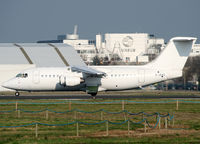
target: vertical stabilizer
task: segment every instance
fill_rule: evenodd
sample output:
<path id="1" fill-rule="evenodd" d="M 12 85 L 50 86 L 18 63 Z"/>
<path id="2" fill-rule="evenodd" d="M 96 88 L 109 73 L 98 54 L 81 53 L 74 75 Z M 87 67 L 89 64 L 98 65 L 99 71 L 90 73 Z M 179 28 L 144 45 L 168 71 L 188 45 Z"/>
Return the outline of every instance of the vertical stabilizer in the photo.
<path id="1" fill-rule="evenodd" d="M 193 45 L 195 43 L 196 39 L 197 38 L 191 37 L 175 37 L 170 40 L 168 44 L 158 57 L 155 60 L 147 65 L 153 68 L 163 69 L 174 70 L 182 71 L 183 68 L 189 55 Z"/>

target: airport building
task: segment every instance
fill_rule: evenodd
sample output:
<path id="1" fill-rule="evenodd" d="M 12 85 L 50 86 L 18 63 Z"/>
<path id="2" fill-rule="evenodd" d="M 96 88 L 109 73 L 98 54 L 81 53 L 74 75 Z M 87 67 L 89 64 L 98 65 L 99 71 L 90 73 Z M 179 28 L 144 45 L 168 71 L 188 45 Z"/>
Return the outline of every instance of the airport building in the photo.
<path id="1" fill-rule="evenodd" d="M 80 55 L 85 62 L 91 65 L 93 61 L 95 56 L 97 56 L 103 60 L 113 61 L 119 61 L 129 63 L 129 62 L 140 63 L 145 63 L 149 62 L 149 54 L 150 56 L 154 55 L 158 55 L 161 50 L 164 46 L 164 39 L 160 38 L 157 38 L 153 35 L 151 35 L 147 33 L 106 33 L 104 36 L 100 34 L 97 34 L 95 40 L 79 39 L 79 35 L 77 33 L 77 26 L 75 26 L 74 31 L 72 34 L 63 35 L 59 35 L 56 40 L 52 40 L 38 41 L 38 43 L 65 43 L 70 45 L 73 46 Z M 104 40 L 101 38 L 104 37 Z"/>
<path id="2" fill-rule="evenodd" d="M 74 33 L 72 34 L 67 34 L 67 35 L 66 39 L 63 39 L 63 43 L 73 46 L 76 50 L 77 52 L 86 63 L 88 63 L 88 64 L 93 62 L 93 58 L 97 55 L 97 50 L 95 44 L 95 40 L 89 40 L 83 39 L 79 39 L 79 35 L 77 33 L 77 28 L 75 25 Z"/>
<path id="3" fill-rule="evenodd" d="M 109 33 L 105 34 L 105 40 L 102 45 L 104 46 L 105 44 L 105 47 L 101 47 L 108 53 L 110 59 L 116 59 L 115 56 L 116 56 L 121 60 L 124 62 L 126 62 L 147 63 L 149 60 L 148 54 L 150 54 L 155 53 L 153 54 L 159 53 L 161 48 L 164 44 L 164 39 L 160 39 L 156 38 L 153 36 L 146 33 Z"/>
<path id="4" fill-rule="evenodd" d="M 159 55 L 162 50 L 166 45 L 164 39 L 162 38 L 157 38 L 153 35 L 151 35 L 147 33 L 107 33 L 103 36 L 99 34 L 96 35 L 96 40 L 91 40 L 81 39 L 80 40 L 78 35 L 75 37 L 68 35 L 66 37 L 62 42 L 70 45 L 74 47 L 86 63 L 91 64 L 93 61 L 95 56 L 97 56 L 102 59 L 107 58 L 107 60 L 112 61 L 122 61 L 120 62 L 139 64 L 147 63 L 157 56 L 158 55 Z M 200 44 L 195 44 L 193 48 L 192 49 L 190 56 L 195 56 L 200 55 Z M 104 40 L 101 38 L 104 37 Z"/>
<path id="5" fill-rule="evenodd" d="M 105 35 L 97 34 L 95 40 L 79 39 L 79 35 L 77 33 L 77 26 L 75 26 L 74 31 L 72 34 L 62 35 L 58 35 L 57 40 L 38 41 L 38 43 L 65 43 L 70 45 L 73 46 L 80 55 L 84 61 L 88 64 L 92 64 L 93 61 L 96 56 L 102 60 L 106 60 L 109 61 L 129 63 L 140 64 L 147 63 L 157 56 L 165 46 L 165 43 L 163 38 L 158 38 L 155 36 L 151 34 L 145 33 L 106 33 Z M 200 44 L 195 44 L 191 52 L 190 56 L 193 56 L 200 55 Z"/>

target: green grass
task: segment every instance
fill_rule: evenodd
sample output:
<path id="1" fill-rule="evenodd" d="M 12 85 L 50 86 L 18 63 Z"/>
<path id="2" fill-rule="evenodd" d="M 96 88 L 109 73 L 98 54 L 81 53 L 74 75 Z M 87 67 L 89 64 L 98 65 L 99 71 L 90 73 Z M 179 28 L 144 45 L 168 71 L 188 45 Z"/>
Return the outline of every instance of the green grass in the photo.
<path id="1" fill-rule="evenodd" d="M 188 137 L 183 137 L 171 135 L 158 136 L 146 137 L 142 137 L 136 138 L 124 136 L 114 137 L 71 137 L 71 138 L 63 136 L 58 136 L 60 137 L 53 136 L 49 137 L 49 135 L 37 138 L 34 138 L 34 135 L 29 135 L 24 136 L 23 134 L 19 134 L 17 135 L 12 135 L 12 137 L 10 137 L 4 140 L 1 140 L 1 143 L 13 143 L 17 144 L 26 143 L 42 143 L 46 144 L 53 143 L 57 144 L 66 143 L 109 143 L 168 143 L 186 143 L 199 143 L 200 139 L 200 137 L 198 136 L 194 136 L 192 135 Z"/>
<path id="2" fill-rule="evenodd" d="M 76 137 L 76 124 L 66 126 L 54 127 L 38 125 L 38 138 L 35 138 L 35 126 L 31 126 L 19 128 L 0 128 L 0 143 L 45 143 L 134 143 L 132 142 L 139 143 L 200 143 L 200 104 L 188 103 L 179 103 L 179 110 L 176 110 L 176 102 L 173 103 L 159 104 L 145 104 L 131 103 L 125 104 L 125 109 L 134 113 L 143 111 L 147 113 L 151 113 L 158 112 L 162 114 L 170 113 L 171 114 L 175 113 L 175 125 L 172 127 L 172 121 L 169 128 L 185 128 L 187 130 L 170 130 L 168 131 L 164 130 L 164 119 L 161 119 L 161 124 L 162 130 L 155 129 L 149 129 L 145 135 L 143 128 L 143 125 L 130 125 L 131 134 L 128 136 L 127 123 L 123 125 L 115 125 L 109 124 L 109 136 L 106 136 L 106 124 L 94 125 L 79 125 L 79 137 Z M 20 112 L 20 118 L 17 117 L 17 112 L 13 112 L 11 113 L 0 113 L 0 125 L 5 125 L 9 126 L 14 125 L 20 125 L 37 122 L 52 124 L 61 124 L 71 122 L 75 120 L 75 113 L 71 112 L 66 114 L 60 114 L 49 112 L 48 120 L 46 120 L 46 112 L 36 113 L 30 113 Z M 118 112 L 122 110 L 122 103 L 104 104 L 76 104 L 72 103 L 71 109 L 78 109 L 86 111 L 93 111 L 101 109 L 114 112 Z M 48 108 L 57 111 L 64 111 L 69 110 L 69 104 L 51 104 L 47 105 L 41 104 L 23 104 L 19 103 L 18 108 L 20 109 L 36 111 Z M 77 115 L 77 120 L 85 122 L 94 122 L 101 121 L 101 113 L 89 114 L 79 113 Z M 124 114 L 109 114 L 103 113 L 103 119 L 112 121 L 113 122 L 121 122 L 125 120 Z M 15 109 L 15 104 L 2 104 L 0 107 L 0 111 Z M 58 102 L 63 100 L 22 100 L 25 102 Z M 130 99 L 134 101 L 163 101 L 163 99 Z M 140 121 L 143 115 L 135 116 L 131 116 L 127 116 L 135 121 Z M 156 118 L 154 117 L 148 119 L 153 126 L 156 122 Z M 90 102 L 97 101 L 101 102 L 104 101 L 113 101 L 111 100 L 85 100 Z M 170 92 L 158 93 L 161 95 L 173 94 Z M 10 102 L 15 100 L 1 100 L 1 102 Z M 186 93 L 187 95 L 191 95 L 191 93 Z M 184 93 L 181 91 L 180 95 Z M 149 94 L 154 94 L 154 92 Z"/>

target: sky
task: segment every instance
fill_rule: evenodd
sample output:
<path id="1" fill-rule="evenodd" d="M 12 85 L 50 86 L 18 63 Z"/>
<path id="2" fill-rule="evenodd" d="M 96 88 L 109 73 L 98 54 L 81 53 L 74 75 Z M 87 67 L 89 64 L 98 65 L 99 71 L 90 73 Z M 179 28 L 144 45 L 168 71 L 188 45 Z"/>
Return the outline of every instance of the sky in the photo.
<path id="1" fill-rule="evenodd" d="M 0 43 L 17 42 L 35 42 L 39 40 L 50 40 L 57 39 L 57 35 L 63 34 L 72 33 L 74 25 L 78 24 L 78 33 L 80 38 L 87 39 L 95 39 L 96 34 L 115 33 L 146 33 L 153 34 L 158 38 L 164 38 L 166 42 L 171 38 L 177 36 L 190 36 L 197 37 L 200 42 L 200 0 L 0 0 Z"/>

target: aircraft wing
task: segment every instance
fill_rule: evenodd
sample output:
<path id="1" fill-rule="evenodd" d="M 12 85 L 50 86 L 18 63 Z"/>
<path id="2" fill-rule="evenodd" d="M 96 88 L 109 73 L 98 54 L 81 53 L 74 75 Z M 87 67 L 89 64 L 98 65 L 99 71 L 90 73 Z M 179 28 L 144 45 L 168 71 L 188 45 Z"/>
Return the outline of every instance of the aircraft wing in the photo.
<path id="1" fill-rule="evenodd" d="M 49 43 L 50 46 L 54 48 L 58 55 L 66 66 L 70 66 L 74 65 L 79 66 L 86 66 L 86 65 L 79 55 L 76 51 L 75 48 L 67 44 L 54 43 L 56 44 Z"/>
<path id="2" fill-rule="evenodd" d="M 82 72 L 89 75 L 94 76 L 102 76 L 106 74 L 106 73 L 99 71 L 96 70 L 87 66 L 73 66 L 70 68 L 74 71 Z"/>
<path id="3" fill-rule="evenodd" d="M 48 44 L 54 48 L 62 60 L 65 65 L 67 66 L 71 66 L 72 71 L 76 71 L 84 73 L 90 76 L 101 76 L 105 75 L 105 73 L 100 71 L 98 71 L 94 69 L 87 66 L 83 61 L 79 55 L 74 48 L 75 47 L 70 46 L 66 44 Z"/>

